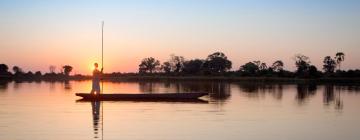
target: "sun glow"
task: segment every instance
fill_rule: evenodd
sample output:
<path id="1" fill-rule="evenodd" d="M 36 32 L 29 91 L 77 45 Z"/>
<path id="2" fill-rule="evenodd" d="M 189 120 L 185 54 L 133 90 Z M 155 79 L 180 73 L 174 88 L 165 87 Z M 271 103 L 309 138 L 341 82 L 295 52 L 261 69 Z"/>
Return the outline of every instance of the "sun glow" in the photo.
<path id="1" fill-rule="evenodd" d="M 92 64 L 89 65 L 89 70 L 92 71 L 95 69 L 94 65 Z"/>

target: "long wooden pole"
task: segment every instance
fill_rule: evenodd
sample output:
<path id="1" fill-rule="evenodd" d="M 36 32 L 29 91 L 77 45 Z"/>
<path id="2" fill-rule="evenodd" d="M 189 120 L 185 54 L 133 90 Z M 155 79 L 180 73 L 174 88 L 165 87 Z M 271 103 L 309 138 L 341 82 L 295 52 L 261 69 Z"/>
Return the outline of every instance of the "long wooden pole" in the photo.
<path id="1" fill-rule="evenodd" d="M 104 21 L 102 21 L 102 69 L 103 67 L 103 31 L 104 25 Z"/>
<path id="2" fill-rule="evenodd" d="M 101 83 L 102 85 L 101 90 L 103 94 L 103 79 L 104 81 L 103 77 L 104 79 L 103 74 L 103 63 L 104 65 L 103 58 L 103 35 L 104 21 L 102 21 L 102 79 Z M 104 103 L 101 107 L 101 111 L 102 117 L 101 115 L 102 121 L 102 130 L 101 135 L 102 133 L 102 140 L 103 138 L 103 131 L 104 127 L 103 116 L 104 116 L 103 109 Z"/>

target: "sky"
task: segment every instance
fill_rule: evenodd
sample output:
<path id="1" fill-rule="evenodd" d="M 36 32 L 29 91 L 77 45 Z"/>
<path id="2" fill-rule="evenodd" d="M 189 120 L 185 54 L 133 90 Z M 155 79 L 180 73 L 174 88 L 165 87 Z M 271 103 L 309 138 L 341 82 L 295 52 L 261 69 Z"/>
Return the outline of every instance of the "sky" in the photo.
<path id="1" fill-rule="evenodd" d="M 101 21 L 105 21 L 104 34 L 104 72 L 137 72 L 140 61 L 146 57 L 154 57 L 163 62 L 169 59 L 171 54 L 183 56 L 188 60 L 197 58 L 204 59 L 210 54 L 217 51 L 224 52 L 233 63 L 233 70 L 237 70 L 242 64 L 251 61 L 260 60 L 270 65 L 277 60 L 283 60 L 286 69 L 295 70 L 293 58 L 295 54 L 302 54 L 310 57 L 311 63 L 321 69 L 324 56 L 333 56 L 339 51 L 345 53 L 345 60 L 342 64 L 343 69 L 360 69 L 360 1 L 352 0 L 200 0 L 83 0 L 54 0 L 50 1 L 30 0 L 0 0 L 0 63 L 4 63 L 11 67 L 15 65 L 20 67 L 25 71 L 36 71 L 49 72 L 49 66 L 53 65 L 59 68 L 64 65 L 70 65 L 74 67 L 73 74 L 90 74 L 94 62 L 101 63 Z"/>

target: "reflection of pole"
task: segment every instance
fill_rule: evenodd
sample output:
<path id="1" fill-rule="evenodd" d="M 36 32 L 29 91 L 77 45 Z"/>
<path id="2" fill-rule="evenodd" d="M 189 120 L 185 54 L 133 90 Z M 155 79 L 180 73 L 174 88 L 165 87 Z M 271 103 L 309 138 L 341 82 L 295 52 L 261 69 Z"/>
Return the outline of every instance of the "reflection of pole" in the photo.
<path id="1" fill-rule="evenodd" d="M 99 110 L 101 105 L 101 102 L 99 101 L 93 101 L 91 102 L 92 110 L 93 122 L 94 138 L 98 138 L 99 126 L 99 118 L 100 120 L 99 115 L 100 117 L 99 112 L 100 114 Z"/>

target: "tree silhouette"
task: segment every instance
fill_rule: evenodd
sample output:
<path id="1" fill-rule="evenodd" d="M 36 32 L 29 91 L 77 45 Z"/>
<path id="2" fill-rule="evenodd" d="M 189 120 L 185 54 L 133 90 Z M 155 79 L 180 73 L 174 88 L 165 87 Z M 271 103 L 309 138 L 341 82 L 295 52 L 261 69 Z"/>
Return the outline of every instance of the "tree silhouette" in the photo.
<path id="1" fill-rule="evenodd" d="M 43 75 L 42 74 L 40 71 L 36 71 L 38 72 L 35 72 L 35 76 L 39 77 Z"/>
<path id="2" fill-rule="evenodd" d="M 0 74 L 8 74 L 8 69 L 9 69 L 7 65 L 5 64 L 0 64 Z"/>
<path id="3" fill-rule="evenodd" d="M 299 75 L 303 75 L 308 72 L 310 65 L 309 57 L 305 56 L 301 54 L 296 54 L 294 58 L 296 67 L 297 67 L 297 69 L 296 73 Z"/>
<path id="4" fill-rule="evenodd" d="M 150 58 L 144 58 L 141 62 L 139 66 L 139 71 L 140 73 L 144 73 L 148 72 L 153 73 L 154 70 L 158 69 L 158 67 L 160 64 L 160 62 L 154 58 L 152 57 L 148 57 Z"/>
<path id="5" fill-rule="evenodd" d="M 330 56 L 326 56 L 323 61 L 324 65 L 323 66 L 323 70 L 327 73 L 333 73 L 335 69 L 336 65 L 335 59 L 334 61 Z"/>
<path id="6" fill-rule="evenodd" d="M 209 55 L 206 60 L 204 64 L 204 67 L 210 71 L 210 72 L 215 73 L 221 73 L 231 69 L 232 65 L 232 62 L 228 60 L 226 55 L 224 53 L 220 52 L 216 52 L 214 53 Z"/>
<path id="7" fill-rule="evenodd" d="M 278 60 L 274 62 L 271 67 L 273 71 L 278 72 L 279 72 L 283 70 L 284 63 L 280 60 Z"/>
<path id="8" fill-rule="evenodd" d="M 49 66 L 50 73 L 54 74 L 56 69 L 56 66 L 52 65 Z"/>
<path id="9" fill-rule="evenodd" d="M 260 68 L 258 69 L 262 71 L 267 70 L 267 66 L 266 63 L 261 63 L 258 67 Z"/>
<path id="10" fill-rule="evenodd" d="M 254 75 L 255 74 L 259 71 L 259 66 L 257 65 L 257 61 L 253 61 L 255 62 L 249 62 L 241 66 L 239 70 L 245 73 L 246 74 Z"/>
<path id="11" fill-rule="evenodd" d="M 16 75 L 23 74 L 23 72 L 21 68 L 17 66 L 15 66 L 12 68 L 15 74 Z"/>
<path id="12" fill-rule="evenodd" d="M 69 65 L 65 65 L 64 67 L 63 65 L 63 70 L 65 75 L 68 76 L 69 76 L 70 72 L 72 71 L 73 67 Z"/>
<path id="13" fill-rule="evenodd" d="M 171 67 L 171 71 L 173 72 L 177 72 L 176 73 L 181 71 L 182 68 L 185 61 L 185 58 L 182 56 L 177 56 L 173 54 L 170 55 L 170 60 L 168 61 Z"/>
<path id="14" fill-rule="evenodd" d="M 205 60 L 195 59 L 193 60 L 185 61 L 184 64 L 183 70 L 181 70 L 185 73 L 190 74 L 199 74 L 201 72 L 204 61 Z"/>
<path id="15" fill-rule="evenodd" d="M 161 69 L 166 73 L 170 73 L 171 71 L 171 64 L 169 62 L 165 62 L 161 65 Z"/>
<path id="16" fill-rule="evenodd" d="M 310 77 L 316 78 L 320 76 L 319 72 L 316 67 L 317 66 L 311 65 L 310 64 L 308 72 Z"/>
<path id="17" fill-rule="evenodd" d="M 339 68 L 340 71 L 341 69 L 341 62 L 344 61 L 345 55 L 343 52 L 340 52 L 336 53 L 335 59 L 337 64 L 338 64 Z"/>

